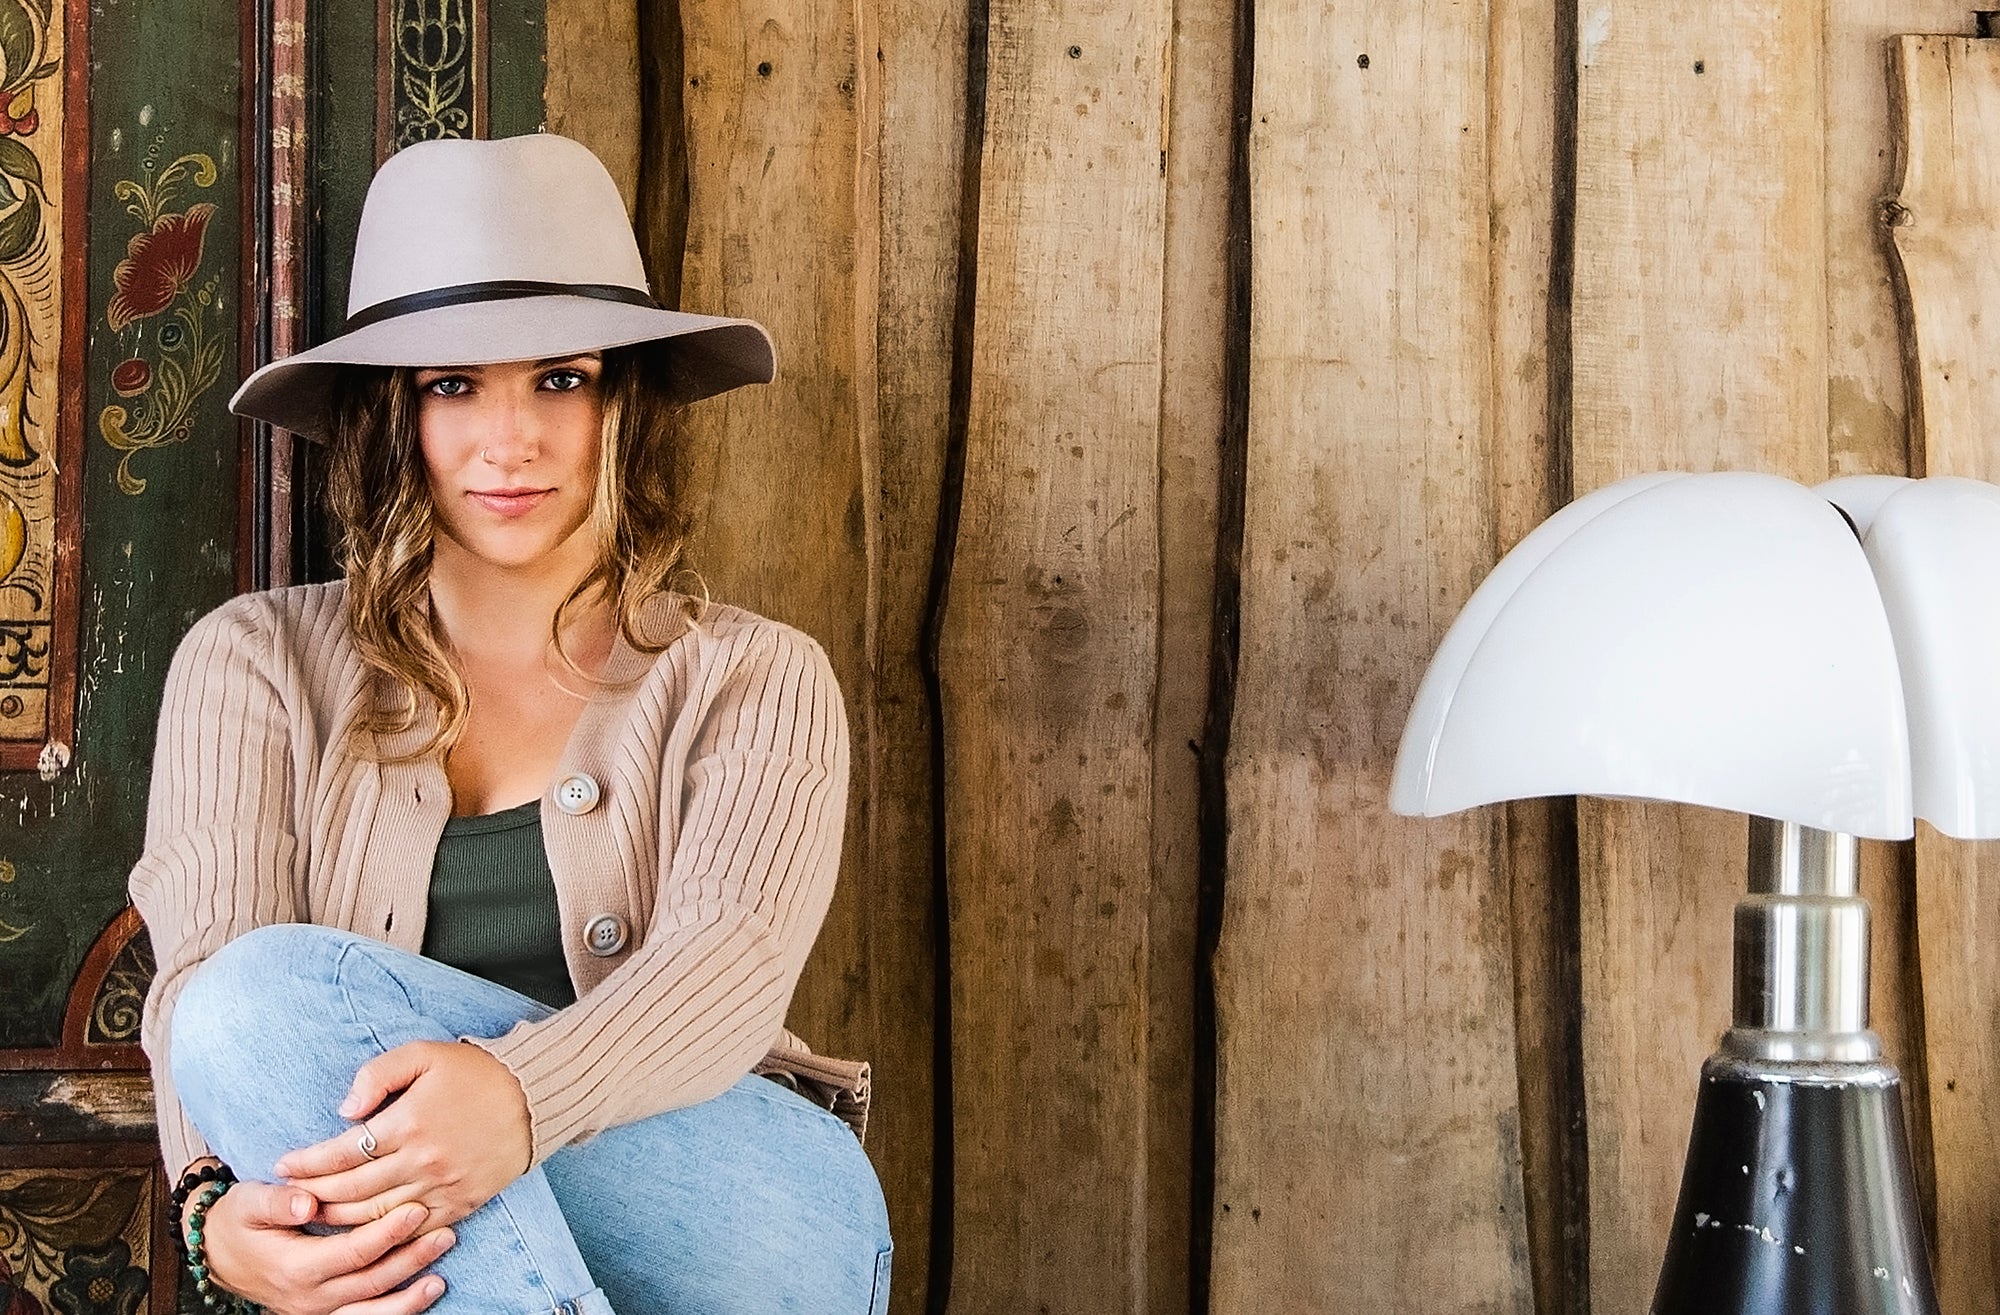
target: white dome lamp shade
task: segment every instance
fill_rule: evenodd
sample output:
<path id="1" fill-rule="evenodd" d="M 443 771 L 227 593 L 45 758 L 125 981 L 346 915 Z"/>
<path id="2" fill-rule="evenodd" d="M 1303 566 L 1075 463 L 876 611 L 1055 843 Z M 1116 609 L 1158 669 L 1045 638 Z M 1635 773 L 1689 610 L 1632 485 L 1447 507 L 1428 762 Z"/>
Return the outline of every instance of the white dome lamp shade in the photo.
<path id="1" fill-rule="evenodd" d="M 1960 839 L 2000 839 L 2000 487 L 1968 479 L 1937 477 L 1908 482 L 1880 503 L 1867 528 L 1864 546 L 1895 639 L 1908 718 L 1915 813 L 1948 836 Z"/>
<path id="2" fill-rule="evenodd" d="M 1898 840 L 1913 832 L 1908 741 L 1896 651 L 1869 563 L 1848 524 L 1826 499 L 1789 480 L 1750 472 L 1637 476 L 1578 500 L 1521 542 L 1481 585 L 1447 634 L 1419 690 L 1400 749 L 1390 797 L 1395 812 L 1432 817 L 1508 799 L 1578 794 L 1674 801 L 1728 809 L 1829 831 Z"/>

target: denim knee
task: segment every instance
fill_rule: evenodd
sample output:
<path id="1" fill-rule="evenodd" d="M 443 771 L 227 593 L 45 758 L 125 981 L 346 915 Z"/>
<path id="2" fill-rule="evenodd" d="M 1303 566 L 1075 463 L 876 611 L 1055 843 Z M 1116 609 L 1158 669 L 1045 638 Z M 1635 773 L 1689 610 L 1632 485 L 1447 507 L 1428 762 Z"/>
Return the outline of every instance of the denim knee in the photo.
<path id="1" fill-rule="evenodd" d="M 350 933 L 308 924 L 277 924 L 254 929 L 225 944 L 193 973 L 177 1000 L 170 1023 L 170 1058 L 176 1073 L 189 1066 L 209 1069 L 257 1071 L 261 1045 L 285 1045 L 302 1019 L 315 1017 L 329 1005 L 329 989 L 340 954 L 355 937 Z"/>

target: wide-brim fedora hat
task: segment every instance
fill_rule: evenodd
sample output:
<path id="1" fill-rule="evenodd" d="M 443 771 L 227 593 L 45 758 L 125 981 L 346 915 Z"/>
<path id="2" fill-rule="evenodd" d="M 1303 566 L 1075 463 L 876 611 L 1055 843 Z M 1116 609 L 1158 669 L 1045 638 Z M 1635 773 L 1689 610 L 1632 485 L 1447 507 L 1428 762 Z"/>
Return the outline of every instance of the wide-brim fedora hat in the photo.
<path id="1" fill-rule="evenodd" d="M 331 387 L 343 366 L 454 366 L 558 358 L 594 350 L 671 340 L 673 397 L 686 402 L 773 378 L 776 357 L 768 333 L 754 321 L 666 310 L 650 294 L 638 246 L 615 183 L 597 157 L 581 143 L 552 133 L 492 140 L 447 139 L 413 144 L 385 161 L 370 184 L 357 233 L 344 331 L 323 344 L 267 364 L 248 376 L 230 401 L 231 410 L 317 439 L 327 433 Z"/>

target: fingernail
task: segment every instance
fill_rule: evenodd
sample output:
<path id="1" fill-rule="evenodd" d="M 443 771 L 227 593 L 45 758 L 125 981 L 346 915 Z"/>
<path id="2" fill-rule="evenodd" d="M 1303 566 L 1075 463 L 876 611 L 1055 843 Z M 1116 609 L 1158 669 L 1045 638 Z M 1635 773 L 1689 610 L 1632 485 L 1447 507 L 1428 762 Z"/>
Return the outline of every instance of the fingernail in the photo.
<path id="1" fill-rule="evenodd" d="M 311 1213 L 313 1204 L 310 1198 L 302 1195 L 293 1195 L 290 1209 L 292 1217 L 296 1220 L 303 1221 L 307 1219 Z"/>
<path id="2" fill-rule="evenodd" d="M 436 1248 L 441 1252 L 449 1249 L 456 1241 L 455 1235 L 449 1228 L 438 1230 Z"/>
<path id="3" fill-rule="evenodd" d="M 442 1279 L 433 1277 L 424 1283 L 424 1296 L 435 1299 L 443 1293 L 445 1285 Z"/>
<path id="4" fill-rule="evenodd" d="M 352 1118 L 359 1110 L 359 1103 L 351 1096 L 340 1105 L 337 1112 L 341 1117 Z"/>

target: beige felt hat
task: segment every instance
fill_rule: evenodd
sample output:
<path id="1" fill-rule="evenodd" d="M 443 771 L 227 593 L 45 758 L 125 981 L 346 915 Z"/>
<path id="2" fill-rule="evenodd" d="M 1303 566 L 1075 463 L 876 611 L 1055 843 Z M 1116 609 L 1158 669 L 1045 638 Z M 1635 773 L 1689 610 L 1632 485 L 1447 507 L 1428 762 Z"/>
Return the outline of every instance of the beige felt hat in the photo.
<path id="1" fill-rule="evenodd" d="M 755 322 L 665 310 L 649 292 L 638 247 L 614 180 L 587 147 L 562 136 L 538 134 L 495 140 L 442 140 L 417 143 L 389 158 L 372 180 L 359 223 L 344 332 L 325 343 L 263 366 L 247 378 L 230 401 L 231 410 L 311 437 L 325 436 L 329 386 L 341 365 L 451 366 L 545 359 L 611 347 L 672 339 L 678 398 L 690 401 L 774 377 L 774 351 L 767 332 Z"/>

